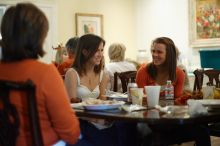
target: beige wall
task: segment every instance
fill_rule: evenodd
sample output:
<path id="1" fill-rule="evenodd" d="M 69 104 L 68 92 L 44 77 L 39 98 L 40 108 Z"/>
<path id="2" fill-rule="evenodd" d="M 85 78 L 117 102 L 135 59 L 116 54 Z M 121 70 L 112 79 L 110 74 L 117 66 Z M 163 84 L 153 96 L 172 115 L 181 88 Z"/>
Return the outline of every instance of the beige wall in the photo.
<path id="1" fill-rule="evenodd" d="M 148 58 L 152 59 L 151 58 L 150 51 L 150 47 L 151 41 L 157 37 L 164 36 L 170 37 L 175 43 L 181 53 L 180 56 L 180 60 L 187 68 L 187 70 L 191 72 L 198 68 L 201 68 L 200 64 L 200 60 L 199 49 L 205 49 L 210 48 L 210 47 L 201 48 L 203 47 L 195 48 L 190 47 L 189 42 L 189 32 L 190 28 L 188 27 L 192 25 L 189 21 L 189 17 L 193 14 L 189 14 L 189 8 L 191 0 L 137 0 L 137 23 L 137 30 L 138 36 L 137 34 L 138 46 L 139 48 L 143 48 L 148 50 Z M 210 49 L 219 49 L 219 47 L 213 47 Z"/>
<path id="2" fill-rule="evenodd" d="M 38 6 L 43 5 L 51 5 L 53 9 L 53 16 L 49 15 L 49 17 L 55 17 L 55 21 L 50 24 L 51 37 L 47 39 L 51 42 L 49 46 L 56 46 L 60 43 L 65 44 L 67 40 L 71 37 L 75 36 L 76 32 L 75 31 L 75 12 L 86 13 L 93 13 L 102 14 L 104 17 L 104 39 L 106 40 L 105 53 L 106 62 L 109 62 L 107 51 L 108 47 L 111 43 L 116 42 L 124 43 L 127 47 L 126 57 L 136 59 L 137 46 L 135 24 L 135 0 L 28 0 L 34 3 L 38 4 Z M 18 2 L 27 1 L 25 0 L 0 0 L 0 4 L 14 4 Z M 49 62 L 49 60 L 54 58 L 55 52 L 49 52 L 50 56 L 47 56 L 45 62 Z M 45 48 L 49 50 L 52 48 Z M 54 18 L 48 18 L 53 20 Z"/>
<path id="3" fill-rule="evenodd" d="M 108 58 L 107 51 L 109 44 L 115 42 L 119 42 L 124 43 L 127 47 L 126 57 L 136 59 L 137 45 L 136 38 L 135 21 L 135 0 L 56 0 L 57 4 L 58 16 L 58 41 L 65 44 L 68 38 L 72 37 L 76 34 L 75 29 L 75 13 L 79 12 L 82 13 L 93 13 L 102 14 L 104 17 L 104 25 L 103 23 L 104 31 L 104 39 L 106 40 L 105 53 L 106 62 L 108 62 Z"/>
<path id="4" fill-rule="evenodd" d="M 75 36 L 75 12 L 86 13 L 93 13 L 102 14 L 104 17 L 104 38 L 106 41 L 105 54 L 106 62 L 109 62 L 107 50 L 109 45 L 114 42 L 124 43 L 127 47 L 126 58 L 136 59 L 138 49 L 144 49 L 148 50 L 147 54 L 149 61 L 151 58 L 150 51 L 150 43 L 155 37 L 166 36 L 172 38 L 182 53 L 184 63 L 191 71 L 196 68 L 200 68 L 200 63 L 198 49 L 189 48 L 188 25 L 188 0 L 182 0 L 181 2 L 174 0 L 168 0 L 162 5 L 160 5 L 162 0 L 30 0 L 39 5 L 44 4 L 52 6 L 53 10 L 47 9 L 44 11 L 49 10 L 49 17 L 54 17 L 53 19 L 49 18 L 52 23 L 50 29 L 50 35 L 47 42 L 49 42 L 47 46 L 55 46 L 59 43 L 65 44 L 68 38 Z M 4 3 L 8 3 L 12 4 L 18 2 L 25 1 L 27 0 L 0 0 L 0 4 Z M 48 59 L 53 58 L 54 52 L 53 52 L 51 57 L 47 57 Z M 54 12 L 53 16 L 50 12 Z M 51 50 L 50 48 L 45 49 Z"/>
<path id="5" fill-rule="evenodd" d="M 53 52 L 52 46 L 57 45 L 57 14 L 56 5 L 54 1 L 55 0 L 28 0 L 33 3 L 34 3 L 45 13 L 47 17 L 49 22 L 50 28 L 48 32 L 47 37 L 44 44 L 44 49 L 46 53 L 43 58 L 40 58 L 40 60 L 46 63 L 51 63 L 52 60 L 54 60 L 55 52 L 54 50 Z M 19 2 L 27 2 L 27 0 L 0 0 L 0 4 L 2 5 L 6 5 L 8 6 L 13 5 Z"/>

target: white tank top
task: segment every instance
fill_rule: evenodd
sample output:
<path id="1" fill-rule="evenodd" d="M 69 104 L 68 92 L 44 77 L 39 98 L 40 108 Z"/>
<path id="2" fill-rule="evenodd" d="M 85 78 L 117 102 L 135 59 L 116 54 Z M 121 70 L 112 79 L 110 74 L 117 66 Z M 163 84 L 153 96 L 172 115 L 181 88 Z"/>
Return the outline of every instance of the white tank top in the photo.
<path id="1" fill-rule="evenodd" d="M 75 69 L 71 69 L 76 72 L 77 76 L 77 97 L 82 99 L 83 100 L 86 98 L 98 98 L 100 94 L 99 86 L 103 76 L 103 69 L 100 74 L 99 84 L 91 91 L 87 86 L 83 85 L 81 85 L 80 78 L 76 70 Z"/>

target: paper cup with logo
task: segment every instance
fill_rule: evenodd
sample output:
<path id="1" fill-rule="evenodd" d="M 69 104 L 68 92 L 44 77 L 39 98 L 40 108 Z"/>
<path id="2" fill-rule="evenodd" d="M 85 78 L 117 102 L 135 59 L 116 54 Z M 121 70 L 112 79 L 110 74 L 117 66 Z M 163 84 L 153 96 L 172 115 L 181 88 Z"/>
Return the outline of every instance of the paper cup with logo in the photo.
<path id="1" fill-rule="evenodd" d="M 148 107 L 154 107 L 159 104 L 159 100 L 160 90 L 161 86 L 144 86 L 146 95 L 147 97 L 147 103 Z"/>
<path id="2" fill-rule="evenodd" d="M 131 88 L 130 90 L 132 102 L 132 104 L 142 105 L 143 95 L 143 88 Z"/>

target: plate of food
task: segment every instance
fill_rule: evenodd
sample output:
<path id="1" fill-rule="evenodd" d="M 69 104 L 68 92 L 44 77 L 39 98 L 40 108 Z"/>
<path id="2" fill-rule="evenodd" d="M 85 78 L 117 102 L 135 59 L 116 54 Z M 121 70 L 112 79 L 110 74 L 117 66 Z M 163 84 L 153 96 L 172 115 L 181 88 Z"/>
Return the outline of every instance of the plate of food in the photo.
<path id="1" fill-rule="evenodd" d="M 84 109 L 89 110 L 106 110 L 119 108 L 122 105 L 126 103 L 122 101 L 112 100 L 108 100 L 92 99 L 88 99 L 90 100 L 86 100 L 82 102 L 82 107 L 83 105 Z"/>

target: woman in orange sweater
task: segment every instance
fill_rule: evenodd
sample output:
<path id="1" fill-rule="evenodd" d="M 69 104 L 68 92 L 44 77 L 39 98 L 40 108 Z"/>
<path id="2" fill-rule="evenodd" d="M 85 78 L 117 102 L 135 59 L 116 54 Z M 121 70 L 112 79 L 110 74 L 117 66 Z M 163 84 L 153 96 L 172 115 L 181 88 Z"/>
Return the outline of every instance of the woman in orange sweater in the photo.
<path id="1" fill-rule="evenodd" d="M 143 87 L 149 85 L 161 85 L 163 94 L 163 87 L 166 83 L 167 80 L 171 80 L 174 87 L 174 95 L 176 99 L 181 96 L 183 92 L 184 81 L 185 75 L 183 71 L 177 67 L 177 49 L 174 43 L 170 38 L 164 37 L 160 37 L 155 39 L 152 43 L 151 49 L 152 57 L 153 61 L 147 65 L 143 65 L 138 71 L 137 74 L 136 81 L 139 87 Z M 160 132 L 161 137 L 166 137 L 166 139 L 175 140 L 179 139 L 179 142 L 184 142 L 184 139 L 190 138 L 196 140 L 196 145 L 200 146 L 203 145 L 210 146 L 210 139 L 208 131 L 205 125 L 188 125 L 187 126 L 177 127 L 171 127 L 168 129 L 161 129 L 161 134 Z M 143 130 L 148 128 L 147 124 L 139 123 L 138 125 L 138 129 L 143 138 L 143 145 L 150 145 L 149 143 L 150 133 L 146 134 L 147 132 Z"/>
<path id="2" fill-rule="evenodd" d="M 68 100 L 68 96 L 64 86 L 63 81 L 54 65 L 50 64 L 46 64 L 38 61 L 39 56 L 43 57 L 44 53 L 42 46 L 49 28 L 47 19 L 44 13 L 34 5 L 29 3 L 19 3 L 19 4 L 9 7 L 3 17 L 1 26 L 2 40 L 1 44 L 2 50 L 2 58 L 0 64 L 0 80 L 25 81 L 28 79 L 32 80 L 36 86 L 36 98 L 41 130 L 43 138 L 44 146 L 50 146 L 61 140 L 65 141 L 66 143 L 73 144 L 77 142 L 80 134 L 79 122 L 74 112 L 71 108 Z M 23 104 L 23 94 L 17 94 L 15 93 L 13 98 L 10 98 L 12 103 L 16 106 L 21 120 L 20 122 L 19 133 L 16 144 L 18 146 L 31 146 L 30 127 L 28 125 L 28 118 L 26 112 L 28 106 Z"/>
<path id="3" fill-rule="evenodd" d="M 158 38 L 153 41 L 151 50 L 152 56 L 153 61 L 151 63 L 144 65 L 138 70 L 137 74 L 136 81 L 139 87 L 143 87 L 149 85 L 160 85 L 162 88 L 161 93 L 163 94 L 163 88 L 166 84 L 167 80 L 171 80 L 174 87 L 174 94 L 175 98 L 181 96 L 183 91 L 184 81 L 185 76 L 183 71 L 177 67 L 176 47 L 174 43 L 170 38 L 165 37 L 161 37 L 159 38 Z"/>

